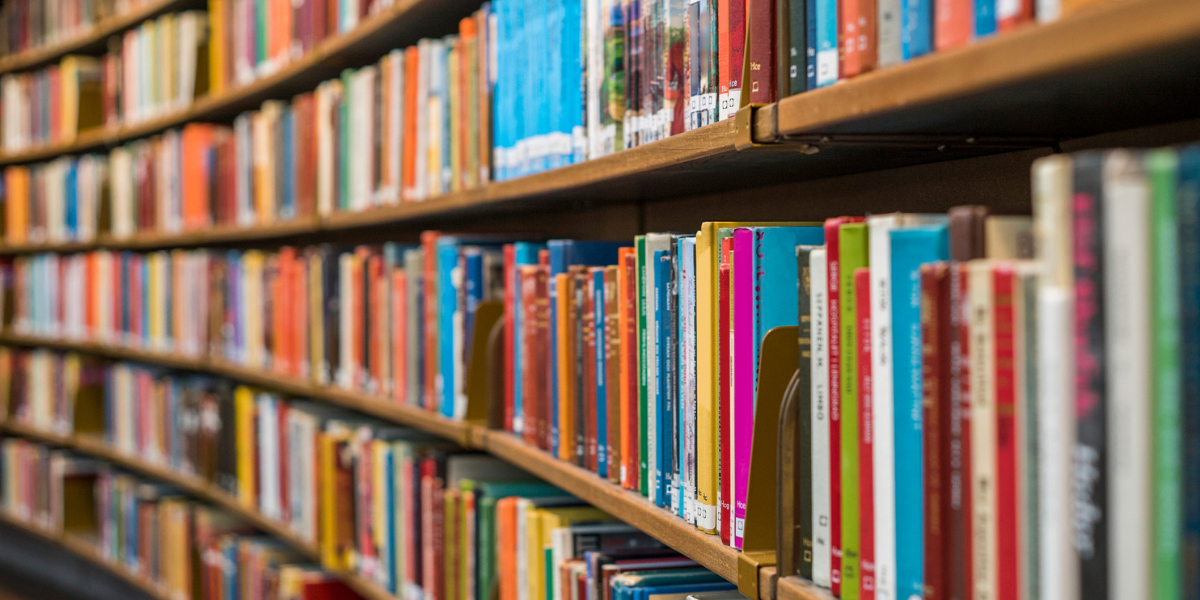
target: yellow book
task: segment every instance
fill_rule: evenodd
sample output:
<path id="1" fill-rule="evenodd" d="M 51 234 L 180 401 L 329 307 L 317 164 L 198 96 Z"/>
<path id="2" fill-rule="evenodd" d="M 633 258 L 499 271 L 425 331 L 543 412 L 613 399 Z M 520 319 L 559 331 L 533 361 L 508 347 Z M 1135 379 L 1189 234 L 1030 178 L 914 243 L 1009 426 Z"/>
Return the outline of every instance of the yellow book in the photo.
<path id="1" fill-rule="evenodd" d="M 719 438 L 719 413 L 717 405 L 719 398 L 719 347 L 714 336 L 718 326 L 720 247 L 719 230 L 741 227 L 768 226 L 818 226 L 822 224 L 807 222 L 704 222 L 696 236 L 696 320 L 697 374 L 697 446 L 696 460 L 697 478 L 696 527 L 704 532 L 717 533 L 717 507 L 720 469 L 718 448 Z"/>
<path id="2" fill-rule="evenodd" d="M 544 586 L 542 541 L 542 518 L 540 510 L 530 504 L 526 511 L 525 518 L 525 562 L 523 572 L 525 579 L 525 595 L 519 595 L 519 600 L 544 600 L 543 588 Z"/>
<path id="3" fill-rule="evenodd" d="M 208 49 L 209 53 L 209 92 L 215 94 L 224 91 L 227 77 L 226 68 L 227 60 L 225 54 L 227 43 L 226 23 L 228 19 L 228 0 L 208 0 L 208 18 L 210 28 Z"/>
<path id="4" fill-rule="evenodd" d="M 336 495 L 334 485 L 336 466 L 336 450 L 337 440 L 333 435 L 322 433 L 318 435 L 319 441 L 319 457 L 320 481 L 324 482 L 320 487 L 320 527 L 319 544 L 322 565 L 329 569 L 338 569 L 344 566 L 339 559 L 336 530 L 337 520 L 335 502 Z"/>
<path id="5" fill-rule="evenodd" d="M 79 132 L 100 126 L 103 121 L 102 68 L 100 60 L 94 57 L 70 55 L 63 58 L 60 63 L 60 126 L 63 139 L 71 139 Z"/>
<path id="6" fill-rule="evenodd" d="M 449 143 L 450 147 L 451 173 L 451 185 L 447 192 L 455 192 L 461 189 L 461 176 L 460 169 L 462 148 L 461 143 L 461 129 L 463 119 L 457 118 L 461 113 L 460 69 L 460 48 L 457 41 L 450 43 L 450 49 L 448 53 L 448 65 L 449 109 L 452 116 L 450 120 L 451 136 Z"/>
<path id="7" fill-rule="evenodd" d="M 242 257 L 242 289 L 244 293 L 240 309 L 243 313 L 243 321 L 245 325 L 245 333 L 244 362 L 246 366 L 258 368 L 263 366 L 264 359 L 263 326 L 263 274 L 265 258 L 262 252 L 257 250 L 245 251 Z"/>
<path id="8" fill-rule="evenodd" d="M 162 112 L 173 104 L 176 97 L 178 70 L 178 63 L 179 51 L 177 39 L 177 21 L 173 13 L 166 13 L 159 17 L 158 31 L 159 35 L 158 41 L 160 78 L 159 82 L 160 88 L 158 96 L 159 102 L 155 108 L 155 114 Z"/>
<path id="9" fill-rule="evenodd" d="M 558 426 L 559 436 L 559 446 L 558 457 L 562 460 L 574 462 L 575 456 L 573 449 L 574 436 L 573 432 L 575 420 L 572 412 L 575 405 L 573 398 L 574 363 L 570 358 L 569 350 L 572 346 L 572 329 L 569 325 L 568 314 L 569 310 L 572 278 L 569 273 L 561 273 L 554 276 L 558 292 L 557 297 L 556 317 L 557 347 L 559 420 Z"/>
<path id="10" fill-rule="evenodd" d="M 238 499 L 239 503 L 252 509 L 257 508 L 257 499 L 255 493 L 255 466 L 253 457 L 255 456 L 255 427 L 256 407 L 254 390 L 245 386 L 237 386 L 234 395 L 236 428 Z"/>

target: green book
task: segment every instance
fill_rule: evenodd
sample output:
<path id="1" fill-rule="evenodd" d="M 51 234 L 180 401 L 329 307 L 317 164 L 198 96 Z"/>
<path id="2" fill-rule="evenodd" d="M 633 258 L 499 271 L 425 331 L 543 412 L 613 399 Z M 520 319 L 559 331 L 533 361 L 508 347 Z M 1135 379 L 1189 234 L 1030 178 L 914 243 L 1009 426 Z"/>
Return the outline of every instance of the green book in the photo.
<path id="1" fill-rule="evenodd" d="M 268 37 L 270 29 L 270 16 L 268 13 L 268 2 L 260 1 L 257 4 L 257 24 L 255 40 L 256 60 L 256 64 L 251 66 L 257 71 L 257 66 L 264 63 L 268 57 Z"/>
<path id="2" fill-rule="evenodd" d="M 1181 594 L 1181 559 L 1182 429 L 1182 389 L 1180 316 L 1179 243 L 1176 199 L 1179 161 L 1173 149 L 1148 151 L 1144 160 L 1151 189 L 1151 243 L 1152 395 L 1152 527 L 1151 531 L 1153 598 L 1157 600 L 1177 599 Z"/>
<path id="3" fill-rule="evenodd" d="M 337 181 L 339 192 L 337 206 L 338 210 L 347 210 L 354 204 L 351 197 L 350 174 L 350 167 L 353 144 L 351 133 L 351 114 L 353 103 L 353 98 L 352 94 L 354 70 L 346 69 L 341 72 L 342 93 L 340 111 L 340 130 L 338 134 L 340 138 L 340 163 L 338 170 L 340 176 Z"/>
<path id="4" fill-rule="evenodd" d="M 646 263 L 645 236 L 639 234 L 635 239 L 636 257 L 638 332 L 639 349 L 638 358 L 638 428 L 640 481 L 639 490 L 644 497 L 650 497 L 650 484 L 648 456 L 649 452 L 649 442 L 647 422 L 648 402 L 648 386 L 647 355 L 648 335 L 647 324 L 648 320 L 644 271 Z"/>
<path id="5" fill-rule="evenodd" d="M 856 303 L 854 271 L 868 266 L 868 229 L 864 222 L 844 224 L 839 227 L 840 343 L 840 384 L 841 446 L 840 451 L 841 473 L 841 540 L 842 552 L 841 575 L 841 600 L 857 600 L 859 595 L 859 469 L 858 376 L 857 353 L 858 349 Z"/>

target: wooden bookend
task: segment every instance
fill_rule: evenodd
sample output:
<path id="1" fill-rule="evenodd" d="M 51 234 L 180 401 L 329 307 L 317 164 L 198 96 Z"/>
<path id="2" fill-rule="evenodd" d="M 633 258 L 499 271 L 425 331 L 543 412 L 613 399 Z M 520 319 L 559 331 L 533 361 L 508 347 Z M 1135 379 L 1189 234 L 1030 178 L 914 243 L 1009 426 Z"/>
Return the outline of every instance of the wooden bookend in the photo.
<path id="1" fill-rule="evenodd" d="M 798 330 L 796 326 L 772 328 L 763 338 L 759 363 L 754 432 L 749 479 L 742 551 L 738 556 L 738 590 L 750 599 L 760 598 L 759 569 L 776 564 L 776 492 L 777 421 L 785 394 L 795 376 L 799 359 Z"/>
<path id="2" fill-rule="evenodd" d="M 489 343 L 493 328 L 502 323 L 504 310 L 502 302 L 481 302 L 476 311 L 471 346 L 470 360 L 467 366 L 467 380 L 466 384 L 467 404 L 465 421 L 469 423 L 485 424 L 488 419 L 489 378 L 488 373 Z"/>

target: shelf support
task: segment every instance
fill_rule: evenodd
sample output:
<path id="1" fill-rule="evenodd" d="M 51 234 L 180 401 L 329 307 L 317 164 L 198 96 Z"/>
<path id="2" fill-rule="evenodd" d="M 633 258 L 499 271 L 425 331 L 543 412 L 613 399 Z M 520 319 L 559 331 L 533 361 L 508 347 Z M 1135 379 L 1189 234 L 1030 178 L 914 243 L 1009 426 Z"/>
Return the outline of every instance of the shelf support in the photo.
<path id="1" fill-rule="evenodd" d="M 777 421 L 783 399 L 796 376 L 799 357 L 798 326 L 774 327 L 763 338 L 760 354 L 752 450 L 742 551 L 738 556 L 738 590 L 752 600 L 760 598 L 759 569 L 776 565 L 776 532 L 777 526 L 776 501 Z"/>

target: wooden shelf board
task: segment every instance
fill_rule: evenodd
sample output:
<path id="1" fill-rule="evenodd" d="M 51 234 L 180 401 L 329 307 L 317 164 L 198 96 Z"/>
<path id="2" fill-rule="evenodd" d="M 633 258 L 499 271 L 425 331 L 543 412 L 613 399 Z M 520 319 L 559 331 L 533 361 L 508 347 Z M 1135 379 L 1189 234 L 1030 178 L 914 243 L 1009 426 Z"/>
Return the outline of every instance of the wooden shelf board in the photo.
<path id="1" fill-rule="evenodd" d="M 37 525 L 23 521 L 0 510 L 0 524 L 13 528 L 55 544 L 74 554 L 91 562 L 143 592 L 148 596 L 160 600 L 171 600 L 168 593 L 163 589 L 133 573 L 123 566 L 107 560 L 95 545 L 74 536 L 60 532 L 50 531 Z"/>
<path id="2" fill-rule="evenodd" d="M 807 581 L 795 576 L 781 577 L 776 579 L 776 600 L 833 600 L 834 596 L 827 590 L 820 588 L 811 582 Z"/>
<path id="3" fill-rule="evenodd" d="M 73 37 L 38 47 L 0 57 L 0 75 L 11 72 L 27 70 L 55 61 L 68 54 L 77 53 L 89 53 L 105 48 L 108 38 L 113 35 L 137 26 L 143 21 L 167 12 L 190 9 L 204 6 L 203 2 L 196 0 L 149 0 L 142 5 L 121 14 L 113 15 L 96 23 L 93 27 Z"/>
<path id="4" fill-rule="evenodd" d="M 1200 68 L 1200 4 L 1192 0 L 1112 0 L 1048 24 L 1034 24 L 958 49 L 936 53 L 824 88 L 786 98 L 777 104 L 777 130 L 784 135 L 843 134 L 898 136 L 924 135 L 1073 137 L 1155 124 L 1197 115 L 1194 99 L 1200 90 L 1200 79 L 1193 76 Z"/>
<path id="5" fill-rule="evenodd" d="M 430 36 L 455 30 L 459 19 L 480 6 L 477 0 L 397 0 L 392 6 L 363 20 L 354 30 L 322 40 L 312 51 L 271 73 L 224 92 L 197 99 L 189 106 L 134 124 L 98 128 L 81 132 L 72 140 L 6 153 L 0 153 L 0 165 L 33 162 L 64 154 L 79 153 L 112 146 L 193 121 L 227 120 L 244 111 L 256 108 L 266 99 L 289 97 L 314 88 L 320 82 L 337 76 L 343 68 L 357 66 L 376 61 L 387 51 L 413 43 L 422 36 Z M 164 5 L 192 0 L 163 0 Z"/>

